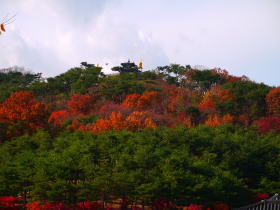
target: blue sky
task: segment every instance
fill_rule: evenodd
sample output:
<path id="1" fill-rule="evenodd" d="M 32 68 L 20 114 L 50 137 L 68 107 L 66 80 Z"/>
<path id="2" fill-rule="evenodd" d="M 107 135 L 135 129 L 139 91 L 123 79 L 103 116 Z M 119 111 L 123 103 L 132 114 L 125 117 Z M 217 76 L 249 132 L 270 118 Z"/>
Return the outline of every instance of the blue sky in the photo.
<path id="1" fill-rule="evenodd" d="M 17 65 L 36 72 L 43 72 L 44 77 L 57 75 L 75 66 L 79 66 L 80 62 L 85 61 L 102 65 L 109 63 L 105 68 L 105 72 L 109 72 L 109 68 L 129 59 L 134 61 L 143 60 L 144 69 L 152 69 L 158 66 L 173 63 L 196 65 L 200 65 L 211 68 L 218 67 L 228 70 L 233 75 L 247 75 L 253 80 L 276 86 L 280 85 L 280 0 L 274 0 L 78 0 L 0 0 L 0 17 L 9 14 L 18 13 L 16 22 L 7 26 L 7 32 L 0 36 L 0 68 Z"/>

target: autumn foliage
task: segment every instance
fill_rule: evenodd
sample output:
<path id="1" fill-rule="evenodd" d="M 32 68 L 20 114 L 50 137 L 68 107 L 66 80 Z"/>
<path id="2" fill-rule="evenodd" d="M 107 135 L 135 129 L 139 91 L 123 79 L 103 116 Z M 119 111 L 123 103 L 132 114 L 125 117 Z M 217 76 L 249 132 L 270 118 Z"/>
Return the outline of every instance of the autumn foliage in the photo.
<path id="1" fill-rule="evenodd" d="M 61 110 L 53 112 L 52 113 L 49 118 L 48 121 L 48 123 L 52 124 L 53 126 L 57 127 L 61 126 L 63 122 L 71 117 L 71 113 L 70 115 L 69 111 L 65 110 Z"/>
<path id="2" fill-rule="evenodd" d="M 160 93 L 156 91 L 146 91 L 148 92 L 144 92 L 143 95 L 135 94 L 131 94 L 127 95 L 122 104 L 124 106 L 143 110 L 146 109 L 154 109 L 158 107 L 160 103 L 161 99 Z"/>
<path id="3" fill-rule="evenodd" d="M 256 193 L 255 198 L 255 202 L 260 202 L 262 200 L 268 199 L 270 197 L 268 193 Z"/>
<path id="4" fill-rule="evenodd" d="M 185 209 L 190 210 L 202 210 L 203 208 L 203 206 L 202 205 L 192 204 Z"/>
<path id="5" fill-rule="evenodd" d="M 211 126 L 212 127 L 216 127 L 223 124 L 228 124 L 233 122 L 233 116 L 232 116 L 229 114 L 225 115 L 221 117 L 216 114 L 212 115 L 209 115 L 206 121 L 205 120 L 205 125 Z"/>
<path id="6" fill-rule="evenodd" d="M 223 103 L 229 101 L 234 101 L 235 99 L 234 95 L 232 94 L 231 90 L 223 89 L 220 88 L 220 86 L 215 86 L 209 90 L 207 90 L 203 96 L 202 100 L 198 106 L 200 111 L 216 112 L 217 110 L 216 104 L 221 103 Z"/>
<path id="7" fill-rule="evenodd" d="M 75 94 L 68 100 L 67 104 L 69 109 L 71 113 L 76 114 L 84 114 L 82 115 L 88 114 L 93 107 L 93 103 L 94 97 L 90 95 Z"/>
<path id="8" fill-rule="evenodd" d="M 43 127 L 48 112 L 45 104 L 37 101 L 32 93 L 27 91 L 20 91 L 13 94 L 3 102 L 0 106 L 0 122 L 6 124 L 8 128 L 6 132 L 7 137 L 11 137 L 17 135 L 28 132 L 28 133 L 33 132 L 38 128 Z"/>
<path id="9" fill-rule="evenodd" d="M 117 130 L 117 131 L 121 130 L 124 126 L 122 118 L 122 114 L 120 113 L 118 113 L 112 112 L 109 118 L 110 119 L 101 119 L 97 120 L 93 126 L 92 131 L 93 133 L 97 133 L 106 131 L 111 130 Z"/>
<path id="10" fill-rule="evenodd" d="M 167 94 L 169 95 L 168 99 L 168 109 L 170 112 L 174 112 L 179 111 L 177 112 L 183 111 L 185 107 L 190 105 L 191 103 L 190 95 L 191 95 L 190 91 L 185 90 L 187 89 L 179 88 L 175 88 L 173 87 Z"/>
<path id="11" fill-rule="evenodd" d="M 6 209 L 14 209 L 19 202 L 21 202 L 22 199 L 17 197 L 11 196 L 1 196 L 0 199 L 0 208 L 3 209 L 1 208 Z"/>
<path id="12" fill-rule="evenodd" d="M 206 101 L 202 101 L 198 106 L 199 110 L 202 111 L 214 112 L 216 111 L 216 107 L 213 101 L 211 100 L 204 100 Z"/>
<path id="13" fill-rule="evenodd" d="M 273 130 L 274 131 L 278 133 L 280 133 L 280 116 L 270 116 L 268 117 L 263 117 L 256 121 L 256 125 L 258 129 L 261 134 L 264 134 L 268 132 Z"/>
<path id="14" fill-rule="evenodd" d="M 148 128 L 152 129 L 156 127 L 156 125 L 152 119 L 144 112 L 134 112 L 127 116 L 124 121 L 124 125 L 125 129 L 132 131 L 136 131 L 140 129 Z"/>
<path id="15" fill-rule="evenodd" d="M 142 95 L 134 93 L 132 94 L 127 95 L 122 104 L 122 105 L 127 107 L 136 108 L 138 107 L 138 103 L 139 99 L 141 96 Z"/>
<path id="16" fill-rule="evenodd" d="M 151 118 L 147 116 L 148 115 L 144 112 L 140 112 L 136 111 L 124 118 L 122 114 L 120 112 L 118 113 L 112 112 L 110 116 L 107 120 L 105 119 L 101 119 L 97 120 L 93 126 L 91 131 L 94 133 L 98 133 L 103 132 L 109 130 L 114 130 L 118 131 L 123 129 L 133 131 L 137 131 L 141 129 L 148 128 L 154 128 L 157 126 L 156 125 Z"/>
<path id="17" fill-rule="evenodd" d="M 268 113 L 271 115 L 280 116 L 280 87 L 278 87 L 273 89 L 267 94 L 266 99 L 266 100 L 268 111 Z"/>
<path id="18" fill-rule="evenodd" d="M 47 209 L 52 210 L 65 210 L 67 209 L 65 205 L 62 203 L 54 203 L 54 204 L 47 202 L 43 203 L 37 202 L 32 202 L 34 203 L 30 203 L 26 205 L 27 209 L 28 210 L 49 210 Z"/>

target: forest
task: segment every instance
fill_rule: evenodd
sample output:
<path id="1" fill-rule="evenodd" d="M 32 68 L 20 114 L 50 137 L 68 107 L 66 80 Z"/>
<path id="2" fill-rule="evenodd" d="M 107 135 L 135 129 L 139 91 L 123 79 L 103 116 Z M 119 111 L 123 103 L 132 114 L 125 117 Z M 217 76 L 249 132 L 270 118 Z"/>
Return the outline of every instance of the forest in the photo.
<path id="1" fill-rule="evenodd" d="M 82 62 L 79 67 L 75 67 L 55 77 L 44 78 L 41 73 L 33 73 L 17 66 L 0 70 L 0 207 L 11 209 L 25 208 L 30 209 L 152 209 L 179 209 L 192 210 L 213 209 L 220 210 L 238 207 L 259 201 L 280 192 L 280 88 L 252 81 L 247 76 L 235 76 L 220 68 L 199 70 L 187 65 L 172 64 L 147 71 L 140 71 L 137 67 L 125 72 L 120 66 L 112 68 L 118 73 L 105 74 L 98 65 Z"/>

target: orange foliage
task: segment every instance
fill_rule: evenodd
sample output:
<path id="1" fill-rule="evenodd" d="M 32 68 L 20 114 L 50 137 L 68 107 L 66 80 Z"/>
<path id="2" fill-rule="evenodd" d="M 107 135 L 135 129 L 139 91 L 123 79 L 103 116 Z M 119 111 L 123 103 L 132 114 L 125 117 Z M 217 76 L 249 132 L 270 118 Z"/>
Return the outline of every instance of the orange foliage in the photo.
<path id="1" fill-rule="evenodd" d="M 202 111 L 207 111 L 214 112 L 216 111 L 216 107 L 214 102 L 213 99 L 213 93 L 209 90 L 207 90 L 204 95 L 202 100 L 198 106 L 199 110 Z M 213 92 L 213 87 L 212 90 Z"/>
<path id="2" fill-rule="evenodd" d="M 93 104 L 93 101 L 94 97 L 90 95 L 75 94 L 68 100 L 67 104 L 70 111 L 75 114 L 85 114 L 89 113 L 92 108 Z"/>
<path id="3" fill-rule="evenodd" d="M 102 119 L 98 119 L 100 120 L 97 120 L 93 126 L 91 131 L 93 132 L 91 133 L 98 133 L 110 130 L 114 129 L 113 128 L 111 125 L 109 120 Z"/>
<path id="4" fill-rule="evenodd" d="M 234 119 L 232 115 L 228 114 L 224 115 L 222 118 L 222 122 L 223 124 L 227 124 L 232 123 L 233 119 Z"/>
<path id="5" fill-rule="evenodd" d="M 221 102 L 230 101 L 234 101 L 235 99 L 234 95 L 232 94 L 231 90 L 230 90 L 224 89 L 226 90 L 219 90 L 217 94 L 216 93 L 217 101 L 221 103 Z"/>
<path id="6" fill-rule="evenodd" d="M 266 96 L 266 102 L 268 109 L 268 113 L 272 115 L 280 116 L 280 85 L 279 87 L 272 89 Z"/>
<path id="7" fill-rule="evenodd" d="M 111 115 L 109 121 L 110 119 L 110 123 L 113 129 L 117 131 L 121 130 L 124 126 L 124 124 L 122 120 L 123 117 L 121 113 L 117 113 L 113 112 Z"/>
<path id="8" fill-rule="evenodd" d="M 205 125 L 208 125 L 212 127 L 215 127 L 221 124 L 222 124 L 222 120 L 218 115 L 214 114 L 215 115 L 209 115 L 206 121 L 205 120 Z"/>
<path id="9" fill-rule="evenodd" d="M 213 95 L 214 90 L 216 93 L 216 89 L 212 88 L 210 92 L 210 90 L 207 90 L 203 96 L 203 98 L 202 102 L 205 102 L 211 100 L 214 94 Z"/>
<path id="10" fill-rule="evenodd" d="M 209 101 L 204 101 L 198 105 L 199 110 L 202 111 L 209 111 L 213 112 L 217 110 L 216 109 L 214 102 L 211 100 L 207 100 Z"/>
<path id="11" fill-rule="evenodd" d="M 192 117 L 189 115 L 185 116 L 185 117 L 183 121 L 183 124 L 188 128 L 190 128 L 194 126 L 192 121 Z"/>
<path id="12" fill-rule="evenodd" d="M 198 106 L 199 110 L 202 111 L 207 111 L 214 112 L 216 111 L 216 107 L 215 104 L 218 103 L 222 103 L 228 101 L 234 101 L 235 99 L 234 95 L 232 94 L 231 90 L 226 90 L 228 89 L 222 90 L 221 91 L 220 86 L 215 86 L 210 90 L 206 91 L 201 102 Z"/>
<path id="13" fill-rule="evenodd" d="M 148 128 L 154 128 L 157 126 L 156 125 L 151 118 L 147 116 L 146 112 L 141 112 L 135 111 L 123 119 L 123 117 L 121 113 L 112 112 L 109 118 L 110 119 L 100 119 L 95 122 L 93 126 L 91 131 L 94 133 L 98 133 L 110 130 L 114 130 L 118 131 L 124 129 L 131 131 L 137 131 L 141 129 Z"/>
<path id="14" fill-rule="evenodd" d="M 158 106 L 160 102 L 160 93 L 156 91 L 147 91 L 145 92 L 144 92 L 142 96 L 139 98 L 137 106 L 141 109 L 145 109 L 152 108 L 152 106 Z"/>
<path id="15" fill-rule="evenodd" d="M 38 127 L 42 127 L 44 123 L 44 120 L 47 114 L 47 109 L 44 103 L 37 102 L 34 96 L 31 92 L 25 91 L 20 91 L 13 94 L 3 102 L 0 106 L 0 122 L 7 124 L 8 127 L 13 127 L 17 123 L 21 123 L 21 128 L 17 128 L 21 130 L 20 132 L 16 131 L 12 131 L 16 133 L 27 132 L 31 132 L 35 131 Z"/>
<path id="16" fill-rule="evenodd" d="M 179 120 L 179 122 L 176 122 L 175 126 L 174 126 L 175 128 L 178 124 L 182 124 L 186 127 L 189 128 L 194 127 L 193 118 L 191 115 L 187 115 L 183 112 L 180 112 L 177 116 L 177 117 Z"/>
<path id="17" fill-rule="evenodd" d="M 216 114 L 212 114 L 214 115 L 209 115 L 206 121 L 205 120 L 205 125 L 207 125 L 212 127 L 216 127 L 223 124 L 228 124 L 232 122 L 234 117 L 229 114 L 225 115 L 222 117 L 221 117 Z"/>
<path id="18" fill-rule="evenodd" d="M 92 126 L 91 124 L 85 124 L 87 125 L 82 124 L 79 120 L 75 119 L 73 119 L 71 125 L 67 126 L 68 129 L 73 130 L 79 130 L 85 132 L 89 132 L 91 130 Z"/>
<path id="19" fill-rule="evenodd" d="M 123 124 L 122 115 L 120 112 L 116 113 L 117 112 L 112 112 L 108 120 L 102 119 L 100 119 L 95 122 L 91 131 L 94 133 L 98 133 L 110 130 L 116 130 L 118 131 L 122 129 L 123 128 Z"/>
<path id="20" fill-rule="evenodd" d="M 191 104 L 190 98 L 189 95 L 190 95 L 188 91 L 186 89 L 180 88 L 175 88 L 169 95 L 169 102 L 168 107 L 170 112 L 180 111 L 184 110 L 186 106 Z"/>
<path id="21" fill-rule="evenodd" d="M 127 95 L 125 99 L 122 104 L 122 106 L 128 107 L 139 110 L 160 110 L 162 109 L 161 102 L 161 96 L 159 92 L 155 91 L 147 91 L 142 94 L 144 95 L 135 94 L 131 94 Z"/>
<path id="22" fill-rule="evenodd" d="M 52 113 L 49 118 L 48 121 L 48 123 L 52 124 L 56 127 L 58 127 L 62 125 L 62 124 L 65 120 L 70 119 L 71 115 L 70 114 L 67 110 L 61 110 L 53 112 Z"/>
<path id="23" fill-rule="evenodd" d="M 135 94 L 136 93 L 132 94 L 128 94 L 122 104 L 124 106 L 130 107 L 132 108 L 136 108 L 138 105 L 138 101 L 141 96 L 140 94 Z"/>
<path id="24" fill-rule="evenodd" d="M 149 117 L 146 116 L 148 115 L 144 112 L 136 112 L 138 111 L 131 113 L 124 121 L 124 125 L 125 129 L 132 131 L 135 131 L 146 128 L 155 128 L 156 126 L 152 119 Z"/>
<path id="25" fill-rule="evenodd" d="M 111 101 L 108 101 L 104 103 L 103 106 L 101 106 L 99 110 L 98 110 L 94 113 L 102 118 L 106 118 L 106 119 L 110 117 L 111 113 L 114 112 L 118 113 L 118 112 L 122 113 L 123 116 L 128 116 L 131 112 L 132 114 L 133 109 L 127 106 L 124 106 L 119 104 L 115 104 L 115 103 Z"/>
<path id="26" fill-rule="evenodd" d="M 250 126 L 249 125 L 250 119 L 249 121 L 249 116 L 245 114 L 241 114 L 243 115 L 239 115 L 237 118 L 237 122 L 238 122 L 245 126 L 246 127 Z"/>

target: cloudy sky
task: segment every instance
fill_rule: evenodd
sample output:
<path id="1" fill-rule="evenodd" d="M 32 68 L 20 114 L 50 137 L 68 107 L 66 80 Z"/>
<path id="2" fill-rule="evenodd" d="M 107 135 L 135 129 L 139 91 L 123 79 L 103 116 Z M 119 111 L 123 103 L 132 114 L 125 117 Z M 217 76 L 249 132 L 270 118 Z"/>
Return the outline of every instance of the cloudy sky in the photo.
<path id="1" fill-rule="evenodd" d="M 239 75 L 247 75 L 253 80 L 277 86 L 280 84 L 280 0 L 274 0 L 0 0 L 0 16 L 17 14 L 16 21 L 6 27 L 7 33 L 0 35 L 0 68 L 18 65 L 35 72 L 42 72 L 45 77 L 57 75 L 72 67 L 77 66 L 83 61 L 102 65 L 109 63 L 106 70 L 111 66 L 117 65 L 129 58 L 133 61 L 143 60 L 144 68 L 151 69 L 161 65 L 173 63 L 196 65 L 202 65 L 210 68 L 219 67 L 226 69 L 232 74 Z"/>

